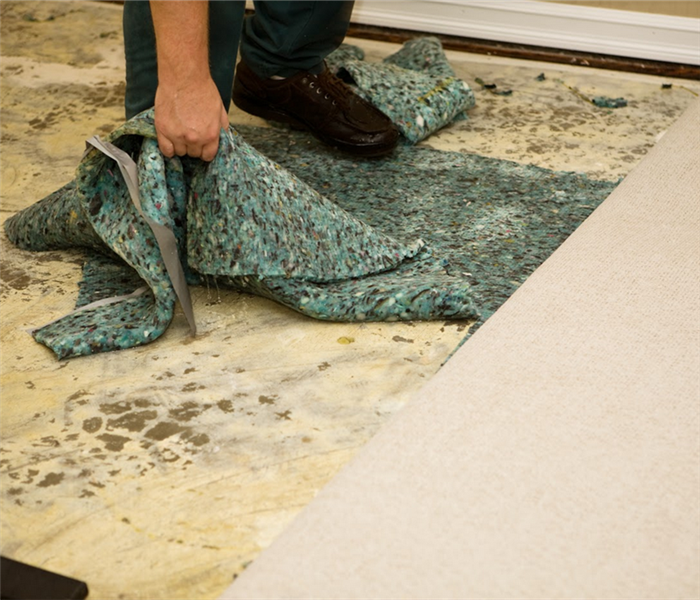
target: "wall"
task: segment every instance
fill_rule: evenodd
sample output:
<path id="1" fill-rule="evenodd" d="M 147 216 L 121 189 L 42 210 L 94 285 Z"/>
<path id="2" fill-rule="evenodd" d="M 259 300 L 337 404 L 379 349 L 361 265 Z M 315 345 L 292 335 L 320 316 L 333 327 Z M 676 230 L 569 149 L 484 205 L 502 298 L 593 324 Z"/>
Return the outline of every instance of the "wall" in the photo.
<path id="1" fill-rule="evenodd" d="M 553 3 L 564 4 L 572 4 L 600 8 L 609 8 L 621 10 L 684 17 L 696 18 L 700 19 L 700 1 L 696 0 L 639 0 L 635 1 L 627 0 L 545 0 Z"/>

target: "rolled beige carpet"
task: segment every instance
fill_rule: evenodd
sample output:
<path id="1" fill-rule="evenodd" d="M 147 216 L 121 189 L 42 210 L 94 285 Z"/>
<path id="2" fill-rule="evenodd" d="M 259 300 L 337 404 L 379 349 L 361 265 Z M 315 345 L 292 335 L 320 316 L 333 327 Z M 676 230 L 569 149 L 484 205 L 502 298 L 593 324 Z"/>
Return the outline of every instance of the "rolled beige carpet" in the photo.
<path id="1" fill-rule="evenodd" d="M 698 598 L 700 587 L 700 103 L 695 103 L 591 217 L 555 252 L 417 395 L 318 496 L 277 540 L 225 591 L 224 598 Z"/>

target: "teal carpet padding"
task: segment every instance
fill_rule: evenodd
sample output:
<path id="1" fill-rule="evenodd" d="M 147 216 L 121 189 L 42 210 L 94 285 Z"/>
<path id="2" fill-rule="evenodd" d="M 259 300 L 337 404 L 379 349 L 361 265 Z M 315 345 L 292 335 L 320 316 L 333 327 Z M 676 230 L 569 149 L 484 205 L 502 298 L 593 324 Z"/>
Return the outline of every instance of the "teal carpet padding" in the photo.
<path id="1" fill-rule="evenodd" d="M 356 92 L 374 105 L 391 119 L 400 131 L 406 144 L 415 144 L 453 121 L 465 118 L 465 111 L 475 106 L 474 94 L 467 83 L 455 77 L 455 72 L 449 64 L 439 39 L 434 37 L 421 37 L 406 42 L 400 50 L 379 62 L 366 62 L 364 53 L 360 48 L 344 44 L 326 59 L 329 68 L 345 80 L 354 84 Z"/>
<path id="2" fill-rule="evenodd" d="M 405 262 L 428 260 L 430 253 L 419 238 L 397 240 L 335 204 L 247 144 L 234 129 L 222 133 L 219 152 L 212 163 L 189 159 L 165 159 L 157 148 L 152 110 L 126 122 L 105 140 L 131 155 L 138 165 L 141 216 L 114 161 L 95 149 L 89 150 L 78 167 L 75 181 L 9 219 L 4 226 L 11 241 L 24 249 L 43 250 L 81 246 L 101 253 L 86 266 L 76 311 L 33 332 L 35 339 L 49 347 L 61 358 L 130 347 L 152 341 L 164 332 L 173 316 L 177 296 L 156 238 L 144 217 L 173 231 L 188 284 L 199 283 L 203 276 L 242 291 L 265 296 L 316 318 L 345 321 L 454 318 L 472 317 L 477 314 L 464 278 L 428 272 L 409 281 L 395 276 L 396 267 Z"/>
<path id="3" fill-rule="evenodd" d="M 421 37 L 378 64 L 364 63 L 362 50 L 344 45 L 328 59 L 332 69 L 351 74 L 361 93 L 392 118 L 408 141 L 387 158 L 363 159 L 340 154 L 321 146 L 306 134 L 278 128 L 242 127 L 221 132 L 219 152 L 210 164 L 191 158 L 164 158 L 157 146 L 152 110 L 138 115 L 109 135 L 106 141 L 127 154 L 138 173 L 138 196 L 134 198 L 116 161 L 94 148 L 87 151 L 71 183 L 7 220 L 4 228 L 13 244 L 34 251 L 83 247 L 88 253 L 75 311 L 34 331 L 33 336 L 63 358 L 131 347 L 153 341 L 167 329 L 179 299 L 193 327 L 187 284 L 214 283 L 272 299 L 312 318 L 339 321 L 382 321 L 448 319 L 486 320 L 615 187 L 616 182 L 594 181 L 581 174 L 558 172 L 474 155 L 420 148 L 411 145 L 463 114 L 475 102 L 469 86 L 454 77 L 438 39 Z"/>
<path id="4" fill-rule="evenodd" d="M 259 150 L 362 220 L 399 240 L 423 239 L 432 252 L 425 260 L 402 263 L 394 272 L 394 278 L 408 281 L 428 276 L 462 279 L 469 287 L 469 294 L 481 317 L 472 332 L 491 315 L 618 185 L 619 181 L 594 180 L 581 173 L 558 171 L 460 152 L 449 152 L 419 147 L 403 146 L 390 158 L 364 160 L 333 154 L 303 133 L 255 127 L 239 127 L 240 132 Z"/>
<path id="5" fill-rule="evenodd" d="M 141 179 L 143 210 L 152 218 L 170 225 L 177 235 L 189 284 L 203 283 L 203 277 L 238 290 L 267 297 L 314 318 L 343 321 L 455 319 L 487 319 L 615 187 L 616 182 L 592 180 L 581 174 L 555 171 L 475 155 L 402 146 L 393 156 L 380 159 L 359 159 L 333 153 L 303 133 L 277 128 L 240 127 L 240 134 L 230 131 L 215 162 L 208 166 L 196 160 L 163 160 L 151 137 L 137 137 L 136 132 L 153 136 L 152 115 L 148 112 L 111 135 L 110 140 L 140 154 L 139 162 L 150 175 Z M 175 295 L 152 234 L 136 211 L 113 161 L 93 149 L 81 164 L 76 181 L 6 221 L 6 230 L 13 243 L 33 251 L 82 246 L 90 250 L 77 305 L 117 298 L 113 302 L 71 314 L 34 332 L 34 336 L 62 358 L 127 347 L 152 341 L 165 331 L 174 313 Z M 146 285 L 144 294 L 123 298 Z"/>

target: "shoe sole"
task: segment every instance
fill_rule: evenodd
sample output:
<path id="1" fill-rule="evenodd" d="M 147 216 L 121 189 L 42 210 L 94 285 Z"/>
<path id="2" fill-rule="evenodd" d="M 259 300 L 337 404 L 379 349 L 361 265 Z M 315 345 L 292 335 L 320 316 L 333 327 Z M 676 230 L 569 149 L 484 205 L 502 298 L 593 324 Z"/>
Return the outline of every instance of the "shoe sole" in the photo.
<path id="1" fill-rule="evenodd" d="M 325 144 L 351 154 L 367 157 L 376 157 L 389 154 L 395 149 L 396 143 L 389 145 L 373 145 L 361 146 L 346 144 L 320 134 L 307 124 L 286 112 L 267 105 L 261 105 L 259 98 L 250 99 L 234 89 L 232 97 L 233 103 L 244 112 L 266 119 L 287 124 L 293 129 L 308 131 Z"/>

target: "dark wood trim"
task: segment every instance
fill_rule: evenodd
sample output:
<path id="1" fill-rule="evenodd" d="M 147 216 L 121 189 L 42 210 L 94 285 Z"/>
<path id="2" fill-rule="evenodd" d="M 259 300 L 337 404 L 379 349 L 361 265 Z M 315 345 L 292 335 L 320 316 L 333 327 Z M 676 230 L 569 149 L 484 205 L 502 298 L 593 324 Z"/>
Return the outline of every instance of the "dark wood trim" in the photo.
<path id="1" fill-rule="evenodd" d="M 700 80 L 700 66 L 638 59 L 517 44 L 399 29 L 351 23 L 348 33 L 349 36 L 395 43 L 403 43 L 418 36 L 432 35 L 440 39 L 444 48 L 471 53 L 590 67 L 605 69 L 649 74 L 664 77 Z"/>

